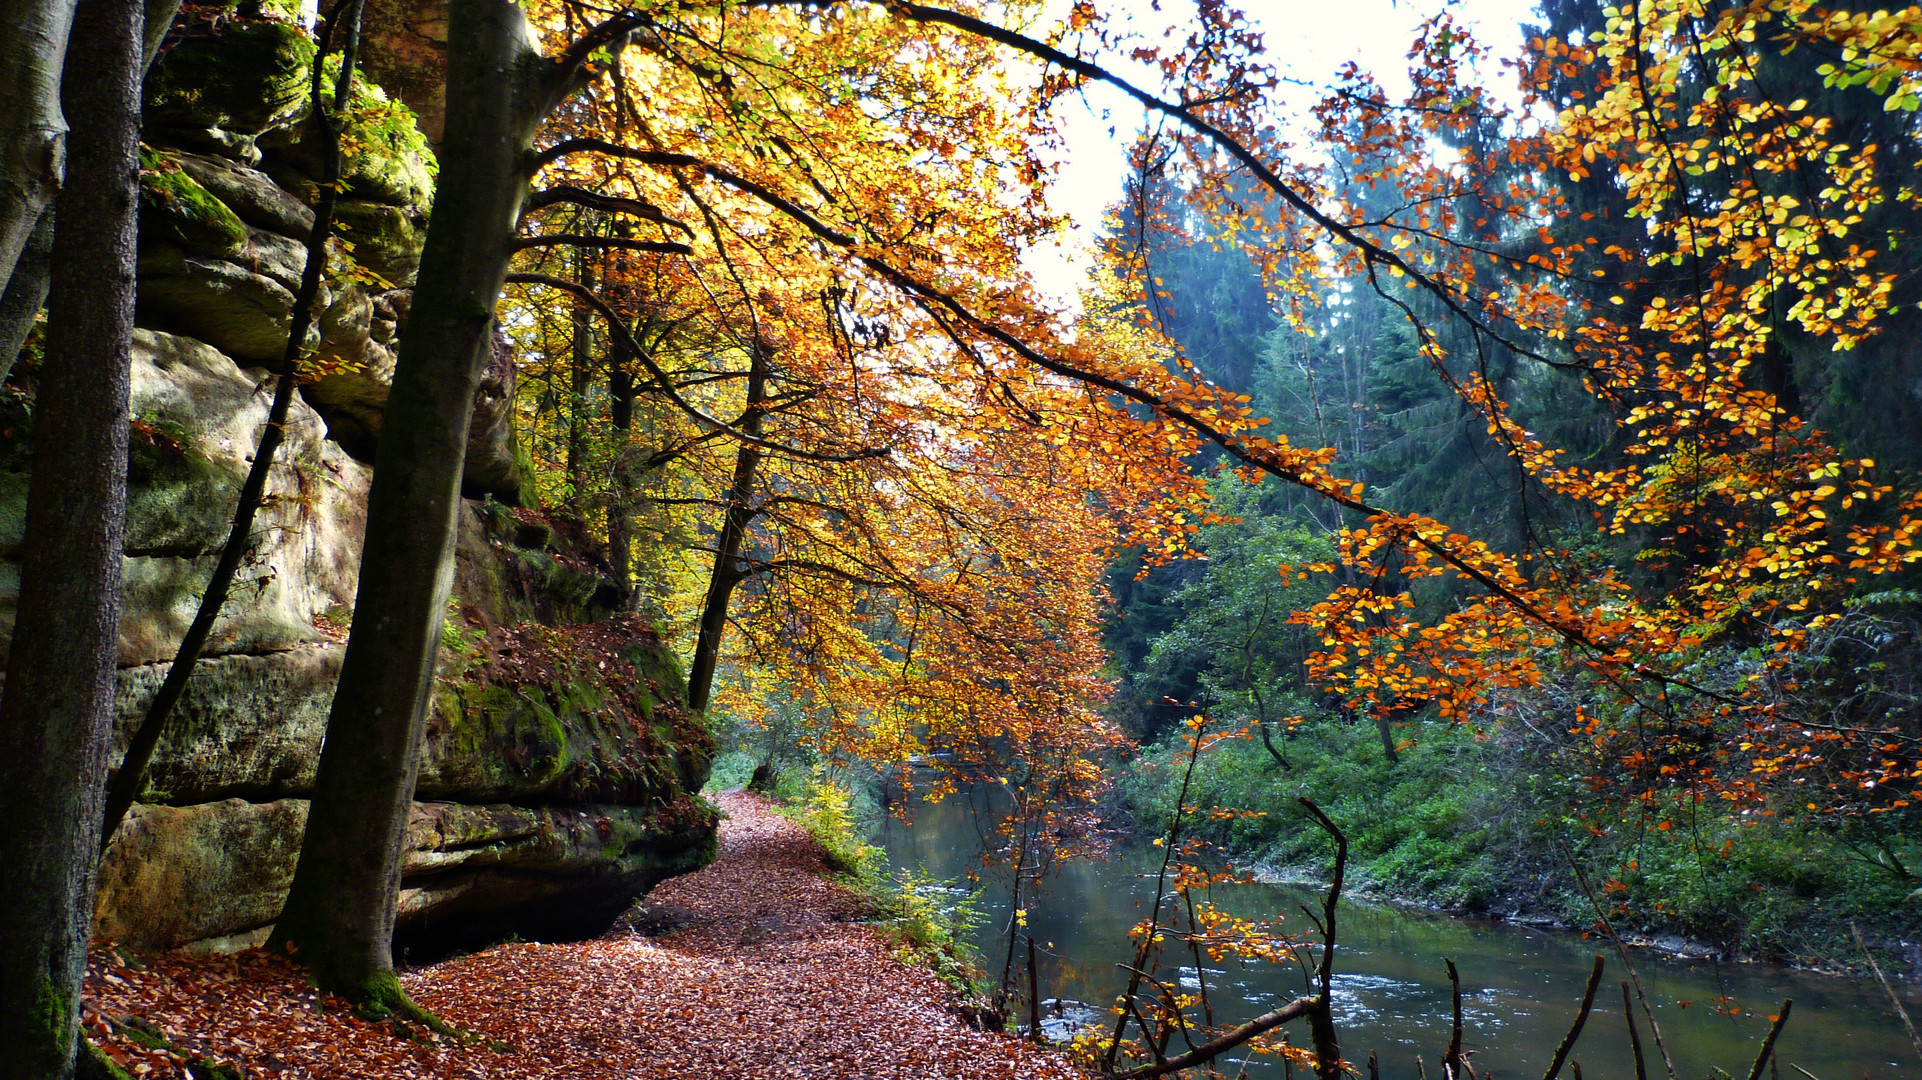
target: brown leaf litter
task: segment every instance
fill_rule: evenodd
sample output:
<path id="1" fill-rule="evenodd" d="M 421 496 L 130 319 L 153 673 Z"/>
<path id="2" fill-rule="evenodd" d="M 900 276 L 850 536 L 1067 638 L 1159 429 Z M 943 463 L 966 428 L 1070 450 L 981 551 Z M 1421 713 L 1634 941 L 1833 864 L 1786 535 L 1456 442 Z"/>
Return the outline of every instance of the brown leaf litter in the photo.
<path id="1" fill-rule="evenodd" d="M 649 939 L 630 927 L 586 943 L 509 943 L 403 974 L 402 981 L 416 1002 L 471 1036 L 462 1041 L 433 1037 L 411 1025 L 363 1020 L 343 1001 L 316 994 L 293 964 L 257 950 L 225 957 L 164 956 L 130 964 L 106 950 L 95 955 L 87 981 L 84 1021 L 90 1034 L 135 1076 L 208 1080 L 220 1068 L 252 1079 L 332 1077 L 629 1080 L 660 1077 L 819 1078 L 1073 1078 L 1082 1076 L 1062 1058 L 1002 1035 L 974 1031 L 954 1013 L 952 992 L 926 971 L 896 961 L 880 932 L 854 921 L 859 906 L 847 892 L 825 879 L 819 848 L 804 833 L 753 796 L 731 792 L 716 799 L 726 814 L 715 864 L 657 887 L 630 923 L 666 933 Z"/>

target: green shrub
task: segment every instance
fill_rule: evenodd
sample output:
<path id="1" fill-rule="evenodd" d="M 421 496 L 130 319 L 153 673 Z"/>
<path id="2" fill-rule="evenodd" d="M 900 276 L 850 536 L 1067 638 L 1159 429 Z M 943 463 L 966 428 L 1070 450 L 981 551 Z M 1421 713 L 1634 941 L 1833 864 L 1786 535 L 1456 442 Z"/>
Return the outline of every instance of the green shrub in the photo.
<path id="1" fill-rule="evenodd" d="M 870 898 L 878 892 L 879 876 L 885 861 L 884 852 L 862 840 L 858 819 L 853 809 L 853 797 L 847 789 L 822 775 L 810 780 L 793 779 L 792 784 L 806 786 L 797 798 L 783 798 L 782 814 L 804 827 L 822 848 L 827 866 L 847 884 Z M 792 774 L 783 774 L 776 797 L 785 797 Z"/>
<path id="2" fill-rule="evenodd" d="M 934 878 L 931 874 L 902 868 L 874 893 L 878 922 L 895 942 L 899 960 L 927 967 L 962 997 L 981 995 L 983 975 L 973 948 L 967 944 L 970 934 L 984 921 L 977 908 L 980 894 Z"/>

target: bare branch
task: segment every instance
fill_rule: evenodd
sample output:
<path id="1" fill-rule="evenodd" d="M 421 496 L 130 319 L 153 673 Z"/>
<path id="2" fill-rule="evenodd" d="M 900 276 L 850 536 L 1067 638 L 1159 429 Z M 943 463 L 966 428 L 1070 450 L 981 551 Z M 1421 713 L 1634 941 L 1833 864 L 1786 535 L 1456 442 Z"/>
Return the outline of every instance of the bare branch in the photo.
<path id="1" fill-rule="evenodd" d="M 672 403 L 704 426 L 725 432 L 732 438 L 781 454 L 807 460 L 835 463 L 844 463 L 886 456 L 892 448 L 866 448 L 847 454 L 823 454 L 769 441 L 750 434 L 707 414 L 678 393 L 671 378 L 634 340 L 626 325 L 610 307 L 590 289 L 577 283 L 540 273 L 518 272 L 506 276 L 507 283 L 540 285 L 569 293 L 582 301 L 602 316 L 614 336 L 647 371 L 654 382 Z"/>

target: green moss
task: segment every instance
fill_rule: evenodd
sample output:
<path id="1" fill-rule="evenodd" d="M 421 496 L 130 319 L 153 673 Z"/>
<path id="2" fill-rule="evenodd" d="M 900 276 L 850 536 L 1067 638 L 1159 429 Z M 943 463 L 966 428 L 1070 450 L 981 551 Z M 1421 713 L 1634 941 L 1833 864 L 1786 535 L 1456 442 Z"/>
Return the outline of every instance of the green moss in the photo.
<path id="1" fill-rule="evenodd" d="M 678 666 L 638 618 L 625 616 L 597 623 L 551 627 L 525 621 L 496 631 L 478 650 L 480 662 L 455 674 L 444 667 L 422 783 L 430 798 L 491 801 L 531 799 L 650 807 L 700 788 L 713 747 L 705 727 L 677 706 L 682 684 Z"/>
<path id="2" fill-rule="evenodd" d="M 342 238 L 351 248 L 351 255 L 356 265 L 378 276 L 388 286 L 408 286 L 413 284 L 425 242 L 426 220 L 404 208 L 366 201 L 343 201 L 336 206 L 335 222 Z"/>
<path id="3" fill-rule="evenodd" d="M 307 105 L 308 75 L 315 51 L 314 43 L 300 27 L 291 23 L 263 22 L 229 23 L 213 37 L 188 37 L 164 54 L 146 80 L 143 122 L 150 130 L 160 129 L 249 158 L 255 157 L 254 141 L 259 135 L 294 122 Z"/>
<path id="4" fill-rule="evenodd" d="M 142 146 L 140 152 L 140 228 L 143 240 L 168 239 L 195 254 L 236 254 L 246 247 L 248 230 L 236 214 L 181 168 L 176 157 Z"/>
<path id="5" fill-rule="evenodd" d="M 99 1047 L 90 1041 L 84 1041 L 77 1060 L 75 1073 L 77 1080 L 132 1080 L 129 1074 L 116 1065 Z M 238 1073 L 228 1074 L 231 1080 L 241 1080 Z"/>
<path id="6" fill-rule="evenodd" d="M 209 1059 L 191 1051 L 170 1038 L 157 1026 L 139 1017 L 129 1017 L 113 1022 L 113 1029 L 118 1035 L 147 1049 L 162 1051 L 182 1058 L 193 1076 L 218 1080 L 245 1080 L 246 1072 L 242 1066 Z M 92 1043 L 87 1043 L 82 1052 L 82 1068 L 76 1072 L 81 1080 L 121 1080 L 128 1075 L 117 1068 Z M 87 1064 L 88 1055 L 98 1058 L 94 1064 Z"/>
<path id="7" fill-rule="evenodd" d="M 678 658 L 671 650 L 656 643 L 647 645 L 637 644 L 621 650 L 621 658 L 632 666 L 637 675 L 650 690 L 649 698 L 663 700 L 684 701 L 686 697 L 685 675 Z"/>
<path id="8" fill-rule="evenodd" d="M 401 986 L 396 976 L 391 971 L 380 973 L 365 980 L 343 995 L 356 1003 L 357 1012 L 365 1019 L 374 1020 L 404 1019 L 422 1024 L 441 1035 L 457 1039 L 463 1039 L 462 1033 L 412 1001 Z"/>
<path id="9" fill-rule="evenodd" d="M 36 975 L 34 999 L 29 1008 L 29 1016 L 33 1027 L 39 1031 L 46 1044 L 54 1050 L 56 1059 L 67 1059 L 73 1052 L 73 1041 L 78 1031 L 74 998 L 60 988 L 45 974 Z"/>
<path id="10" fill-rule="evenodd" d="M 405 104 L 390 99 L 383 89 L 363 78 L 355 80 L 342 141 L 342 178 L 349 192 L 359 197 L 425 210 L 431 201 L 438 164 L 428 142 L 418 129 L 416 116 Z M 330 56 L 323 77 L 323 92 L 331 102 L 339 66 L 339 56 Z"/>

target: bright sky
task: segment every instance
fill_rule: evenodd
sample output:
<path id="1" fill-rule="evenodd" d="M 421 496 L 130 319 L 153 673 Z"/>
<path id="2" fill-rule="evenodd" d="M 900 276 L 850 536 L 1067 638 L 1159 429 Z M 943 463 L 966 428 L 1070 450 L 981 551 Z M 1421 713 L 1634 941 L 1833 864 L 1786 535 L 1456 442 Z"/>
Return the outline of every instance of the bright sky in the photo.
<path id="1" fill-rule="evenodd" d="M 1444 8 L 1442 0 L 1240 0 L 1238 5 L 1265 32 L 1268 54 L 1285 79 L 1324 84 L 1344 62 L 1352 59 L 1380 80 L 1393 99 L 1407 90 L 1405 53 L 1421 21 Z M 1076 227 L 1063 246 L 1032 251 L 1026 263 L 1048 293 L 1071 303 L 1085 278 L 1090 240 L 1107 207 L 1120 197 L 1126 166 L 1126 147 L 1143 123 L 1142 110 L 1113 89 L 1102 87 L 1087 92 L 1086 103 L 1063 103 L 1058 116 L 1068 140 L 1068 150 L 1049 195 L 1054 208 L 1071 216 Z M 1537 19 L 1534 0 L 1457 0 L 1456 19 L 1472 26 L 1477 38 L 1501 58 L 1517 55 L 1521 43 L 1520 24 Z M 1130 17 L 1137 31 L 1159 37 L 1160 28 L 1192 12 L 1191 0 L 1161 0 L 1162 12 L 1154 12 L 1151 0 L 1107 0 L 1099 6 L 1112 19 Z M 1300 102 L 1302 110 L 1318 96 L 1305 87 L 1283 86 L 1284 101 Z M 1509 80 L 1488 72 L 1492 90 L 1506 90 Z M 1053 0 L 1050 16 L 1066 9 L 1068 0 Z"/>

